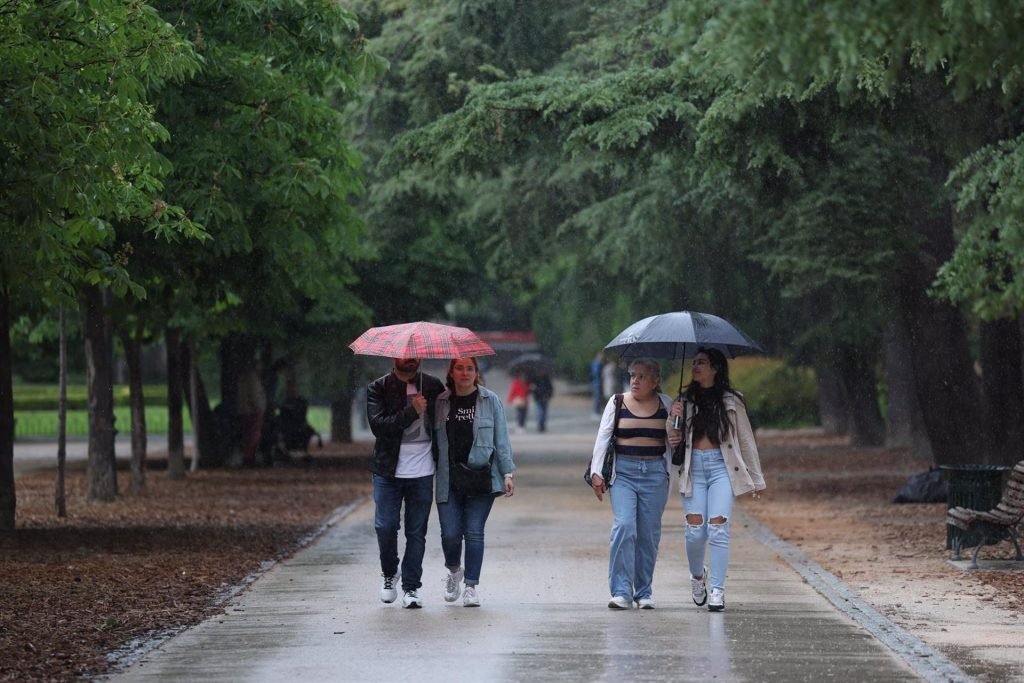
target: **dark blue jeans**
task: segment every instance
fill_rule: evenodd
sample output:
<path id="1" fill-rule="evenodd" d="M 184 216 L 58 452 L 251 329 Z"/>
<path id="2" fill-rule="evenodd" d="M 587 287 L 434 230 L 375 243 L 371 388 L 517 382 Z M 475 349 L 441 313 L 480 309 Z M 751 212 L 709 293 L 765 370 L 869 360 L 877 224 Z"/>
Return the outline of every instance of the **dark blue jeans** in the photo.
<path id="1" fill-rule="evenodd" d="M 484 552 L 484 528 L 495 498 L 491 495 L 468 497 L 449 489 L 448 502 L 437 504 L 446 568 L 455 569 L 461 565 L 463 543 L 465 539 L 465 582 L 467 586 L 478 585 L 481 571 Z"/>
<path id="2" fill-rule="evenodd" d="M 536 400 L 538 432 L 545 432 L 548 412 L 548 400 L 542 401 Z"/>
<path id="3" fill-rule="evenodd" d="M 385 477 L 373 474 L 373 489 L 375 505 L 375 525 L 378 541 L 381 569 L 385 576 L 397 575 L 399 569 L 398 548 L 398 533 L 401 526 L 400 515 L 403 501 L 405 505 L 405 549 L 401 564 L 401 579 L 403 591 L 417 590 L 421 585 L 422 566 L 425 550 L 428 521 L 433 499 L 433 475 L 410 479 Z"/>

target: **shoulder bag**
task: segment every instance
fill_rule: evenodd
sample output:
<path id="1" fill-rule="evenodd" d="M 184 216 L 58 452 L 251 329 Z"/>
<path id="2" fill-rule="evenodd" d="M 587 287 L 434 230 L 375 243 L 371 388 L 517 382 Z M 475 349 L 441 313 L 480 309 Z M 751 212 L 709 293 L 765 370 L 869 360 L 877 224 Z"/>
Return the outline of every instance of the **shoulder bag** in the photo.
<path id="1" fill-rule="evenodd" d="M 614 399 L 615 405 L 615 413 L 612 433 L 606 451 L 600 477 L 604 480 L 606 487 L 610 487 L 611 476 L 614 469 L 615 451 L 615 442 L 621 409 L 623 404 L 623 394 L 616 394 Z M 589 463 L 583 478 L 589 487 L 591 484 L 591 468 Z"/>

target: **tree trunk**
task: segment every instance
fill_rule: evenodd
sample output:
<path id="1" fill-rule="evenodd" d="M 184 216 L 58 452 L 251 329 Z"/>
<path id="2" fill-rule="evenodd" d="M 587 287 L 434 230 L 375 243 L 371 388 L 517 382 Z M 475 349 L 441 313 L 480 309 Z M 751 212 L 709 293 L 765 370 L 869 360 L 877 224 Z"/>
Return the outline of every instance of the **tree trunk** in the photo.
<path id="1" fill-rule="evenodd" d="M 196 347 L 194 341 L 190 339 L 188 346 L 189 367 L 189 403 L 194 435 L 199 434 L 203 428 L 203 417 L 199 408 L 200 394 L 200 383 Z M 193 454 L 190 466 L 192 472 L 198 471 L 200 463 L 203 457 L 202 441 L 194 436 L 193 443 Z"/>
<path id="2" fill-rule="evenodd" d="M 204 468 L 221 467 L 226 461 L 222 444 L 222 428 L 219 415 L 210 408 L 208 397 L 202 377 L 198 370 L 198 351 L 194 345 L 183 346 L 181 376 L 183 385 L 190 387 L 189 401 L 188 405 L 193 423 L 193 451 L 201 456 L 197 466 Z M 193 404 L 191 397 L 191 389 L 193 385 L 191 371 L 194 366 L 196 369 L 195 382 L 196 400 Z M 194 365 L 193 356 L 197 357 Z"/>
<path id="3" fill-rule="evenodd" d="M 933 458 L 930 442 L 924 428 L 922 416 L 915 389 L 912 361 L 906 328 L 902 319 L 897 316 L 890 321 L 886 328 L 884 338 L 885 373 L 887 390 L 887 420 L 886 445 L 890 447 L 904 447 L 909 449 L 912 456 L 930 462 Z"/>
<path id="4" fill-rule="evenodd" d="M 845 345 L 836 349 L 836 360 L 848 406 L 851 444 L 857 446 L 880 446 L 884 444 L 885 429 L 878 403 L 876 368 L 877 356 L 873 346 L 869 348 L 849 345 Z"/>
<path id="5" fill-rule="evenodd" d="M 823 358 L 816 360 L 814 368 L 820 420 L 826 433 L 839 435 L 848 434 L 850 427 L 849 415 L 846 409 L 845 393 L 839 373 L 831 361 Z"/>
<path id="6" fill-rule="evenodd" d="M 122 335 L 122 343 L 124 347 L 129 378 L 131 421 L 131 457 L 129 490 L 133 492 L 145 491 L 145 475 L 147 448 L 147 435 L 142 377 L 141 354 L 143 326 L 140 318 L 137 322 L 134 334 L 126 330 Z"/>
<path id="7" fill-rule="evenodd" d="M 111 336 L 104 304 L 104 292 L 98 287 L 88 286 L 83 289 L 82 297 L 83 328 L 85 343 L 89 434 L 88 441 L 87 500 L 108 502 L 116 499 L 118 492 L 116 473 L 115 432 L 113 405 L 113 365 Z"/>
<path id="8" fill-rule="evenodd" d="M 352 421 L 353 392 L 356 379 L 357 367 L 356 362 L 349 362 L 346 377 L 346 385 L 331 404 L 331 428 L 330 441 L 337 443 L 351 443 L 353 434 Z"/>
<path id="9" fill-rule="evenodd" d="M 221 342 L 220 351 L 221 429 L 221 440 L 222 454 L 225 463 L 242 463 L 242 426 L 239 414 L 239 382 L 249 349 L 245 339 L 238 334 L 224 338 Z"/>
<path id="10" fill-rule="evenodd" d="M 985 442 L 981 438 L 980 395 L 968 348 L 965 320 L 957 309 L 930 296 L 928 291 L 934 280 L 938 267 L 950 258 L 954 246 L 952 210 L 948 202 L 937 207 L 924 203 L 930 199 L 913 197 L 907 201 L 918 201 L 916 226 L 918 241 L 900 255 L 900 263 L 893 271 L 895 282 L 892 289 L 896 293 L 900 312 L 906 325 L 916 392 L 926 430 L 937 465 L 985 462 Z M 935 164 L 935 187 L 941 187 L 949 170 L 945 165 Z"/>
<path id="11" fill-rule="evenodd" d="M 66 489 L 65 485 L 66 463 L 66 447 L 67 383 L 67 344 L 64 306 L 62 304 L 59 309 L 59 381 L 57 475 L 55 485 L 55 511 L 57 516 L 61 518 L 66 517 Z"/>
<path id="12" fill-rule="evenodd" d="M 1024 375 L 1022 368 L 1022 345 L 1019 321 L 1015 319 L 982 323 L 980 330 L 980 356 L 982 371 L 982 389 L 985 414 L 985 440 L 992 446 L 989 454 L 989 464 L 1012 465 L 1024 457 Z"/>
<path id="13" fill-rule="evenodd" d="M 15 527 L 16 497 L 13 463 L 13 450 L 15 429 L 10 336 L 10 314 L 11 304 L 9 290 L 0 283 L 0 532 L 13 531 Z"/>
<path id="14" fill-rule="evenodd" d="M 175 480 L 185 479 L 183 424 L 183 407 L 182 366 L 180 332 L 177 328 L 166 328 L 165 339 L 167 362 L 167 399 L 168 421 L 168 477 Z"/>

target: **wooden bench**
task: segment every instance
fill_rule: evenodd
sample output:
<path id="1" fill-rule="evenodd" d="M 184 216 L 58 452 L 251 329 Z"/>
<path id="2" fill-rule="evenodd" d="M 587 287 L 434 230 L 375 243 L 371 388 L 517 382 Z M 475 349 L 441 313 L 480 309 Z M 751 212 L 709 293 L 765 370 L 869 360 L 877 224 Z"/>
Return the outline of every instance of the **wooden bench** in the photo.
<path id="1" fill-rule="evenodd" d="M 977 536 L 981 539 L 973 552 L 970 568 L 977 568 L 977 556 L 982 546 L 995 544 L 1004 540 L 1012 541 L 1016 549 L 1016 561 L 1024 561 L 1019 538 L 1019 527 L 1024 516 L 1024 459 L 1011 470 L 1000 501 L 993 510 L 979 511 L 963 507 L 954 507 L 947 511 L 946 523 Z M 963 535 L 958 535 L 958 539 L 953 542 L 953 559 L 959 560 Z"/>

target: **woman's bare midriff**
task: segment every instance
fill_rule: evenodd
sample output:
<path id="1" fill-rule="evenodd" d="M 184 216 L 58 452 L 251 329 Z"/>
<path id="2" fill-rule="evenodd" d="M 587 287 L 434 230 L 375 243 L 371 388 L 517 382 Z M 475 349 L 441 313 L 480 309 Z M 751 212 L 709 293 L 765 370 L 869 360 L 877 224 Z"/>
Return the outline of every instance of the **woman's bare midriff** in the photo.
<path id="1" fill-rule="evenodd" d="M 695 449 L 704 450 L 718 448 L 720 445 L 714 443 L 708 438 L 705 435 L 694 440 L 692 446 Z"/>

